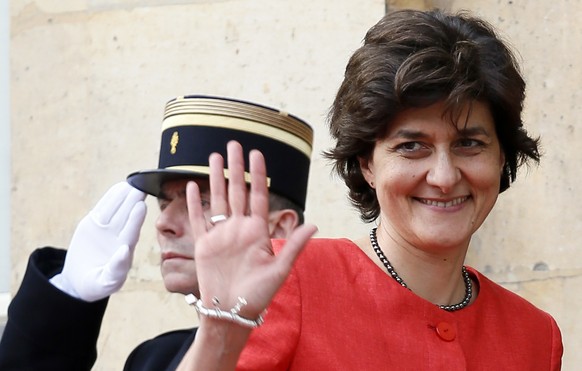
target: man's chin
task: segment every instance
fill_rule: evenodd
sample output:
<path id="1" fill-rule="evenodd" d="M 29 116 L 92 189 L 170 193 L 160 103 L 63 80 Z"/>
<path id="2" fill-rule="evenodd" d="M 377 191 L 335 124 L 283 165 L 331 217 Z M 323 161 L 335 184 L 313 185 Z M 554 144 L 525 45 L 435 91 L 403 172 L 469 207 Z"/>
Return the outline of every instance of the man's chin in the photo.
<path id="1" fill-rule="evenodd" d="M 167 291 L 174 293 L 178 293 L 186 295 L 192 293 L 198 296 L 199 289 L 197 281 L 193 282 L 192 278 L 186 279 L 183 277 L 177 277 L 171 274 L 163 276 L 164 285 Z"/>

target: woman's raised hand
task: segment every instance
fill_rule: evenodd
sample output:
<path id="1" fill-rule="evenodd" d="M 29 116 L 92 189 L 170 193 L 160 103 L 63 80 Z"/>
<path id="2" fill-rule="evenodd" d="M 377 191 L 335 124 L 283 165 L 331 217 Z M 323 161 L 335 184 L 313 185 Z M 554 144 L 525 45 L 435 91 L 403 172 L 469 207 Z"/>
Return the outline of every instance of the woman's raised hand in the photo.
<path id="1" fill-rule="evenodd" d="M 241 296 L 248 303 L 241 308 L 239 314 L 247 319 L 255 319 L 262 313 L 286 278 L 295 260 L 308 240 L 317 231 L 314 225 L 302 225 L 292 233 L 281 250 L 276 256 L 273 252 L 268 226 L 269 208 L 269 195 L 264 157 L 259 151 L 253 150 L 249 154 L 250 182 L 250 192 L 245 179 L 243 151 L 239 143 L 232 141 L 227 145 L 228 161 L 228 186 L 225 179 L 223 157 L 218 154 L 212 154 L 209 159 L 210 171 L 211 215 L 210 224 L 206 219 L 202 206 L 198 187 L 195 182 L 190 182 L 187 187 L 188 211 L 195 241 L 195 257 L 201 298 L 204 308 L 217 308 L 228 311 L 236 305 Z"/>

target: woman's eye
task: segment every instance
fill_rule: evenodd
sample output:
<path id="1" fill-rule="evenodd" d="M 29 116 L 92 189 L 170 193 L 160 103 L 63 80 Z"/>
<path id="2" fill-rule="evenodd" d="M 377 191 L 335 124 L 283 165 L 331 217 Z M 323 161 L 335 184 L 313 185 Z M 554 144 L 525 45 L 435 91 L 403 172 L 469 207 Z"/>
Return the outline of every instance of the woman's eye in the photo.
<path id="1" fill-rule="evenodd" d="M 423 147 L 420 143 L 416 142 L 406 142 L 399 145 L 398 144 L 397 150 L 399 150 L 407 152 L 412 152 L 417 151 L 423 148 Z"/>
<path id="2" fill-rule="evenodd" d="M 458 141 L 458 147 L 463 148 L 479 148 L 484 147 L 485 143 L 482 141 L 477 139 L 469 138 L 464 138 Z"/>
<path id="3" fill-rule="evenodd" d="M 413 159 L 418 158 L 422 158 L 426 156 L 430 153 L 430 149 L 424 144 L 420 142 L 404 142 L 399 144 L 394 148 L 395 152 L 399 154 L 405 158 Z"/>
<path id="4" fill-rule="evenodd" d="M 474 139 L 468 138 L 464 138 L 459 141 L 459 146 L 462 147 L 474 147 L 479 146 L 483 143 L 481 141 Z"/>
<path id="5" fill-rule="evenodd" d="M 484 142 L 480 140 L 471 138 L 463 138 L 458 141 L 456 146 L 457 150 L 464 154 L 473 155 L 478 153 L 482 151 L 485 146 Z"/>

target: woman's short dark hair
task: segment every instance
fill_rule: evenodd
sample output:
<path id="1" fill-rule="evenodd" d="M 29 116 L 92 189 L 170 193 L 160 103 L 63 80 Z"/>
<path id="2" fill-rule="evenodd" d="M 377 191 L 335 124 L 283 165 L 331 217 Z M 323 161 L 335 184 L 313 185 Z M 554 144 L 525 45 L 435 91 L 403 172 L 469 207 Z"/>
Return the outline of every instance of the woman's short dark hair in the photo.
<path id="1" fill-rule="evenodd" d="M 335 147 L 325 152 L 324 156 L 334 161 L 334 169 L 348 186 L 350 200 L 359 210 L 363 221 L 374 221 L 379 215 L 380 209 L 375 192 L 364 179 L 358 159 L 370 157 L 377 140 L 383 138 L 391 121 L 404 109 L 426 107 L 438 102 L 444 102 L 446 113 L 454 123 L 464 106 L 476 100 L 488 104 L 494 120 L 496 130 L 505 158 L 500 185 L 501 193 L 516 179 L 517 169 L 530 159 L 539 162 L 538 138 L 531 138 L 523 127 L 522 112 L 525 95 L 525 83 L 514 55 L 488 23 L 465 12 L 449 14 L 439 10 L 426 11 L 402 10 L 387 14 L 367 32 L 363 44 L 351 57 L 346 68 L 344 77 L 328 116 L 330 132 L 335 141 Z"/>

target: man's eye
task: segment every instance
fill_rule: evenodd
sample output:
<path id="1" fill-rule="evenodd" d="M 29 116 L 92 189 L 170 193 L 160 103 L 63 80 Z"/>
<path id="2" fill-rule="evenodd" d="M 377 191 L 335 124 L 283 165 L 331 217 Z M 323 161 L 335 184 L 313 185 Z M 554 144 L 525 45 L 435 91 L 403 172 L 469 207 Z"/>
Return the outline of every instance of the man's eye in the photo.
<path id="1" fill-rule="evenodd" d="M 210 201 L 203 199 L 201 201 L 201 205 L 203 209 L 203 210 L 207 210 L 210 209 Z"/>
<path id="2" fill-rule="evenodd" d="M 163 211 L 168 206 L 169 202 L 166 200 L 158 199 L 158 203 L 160 211 Z"/>

